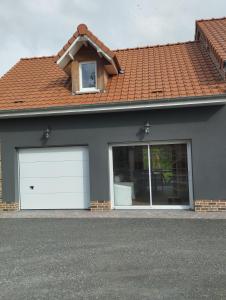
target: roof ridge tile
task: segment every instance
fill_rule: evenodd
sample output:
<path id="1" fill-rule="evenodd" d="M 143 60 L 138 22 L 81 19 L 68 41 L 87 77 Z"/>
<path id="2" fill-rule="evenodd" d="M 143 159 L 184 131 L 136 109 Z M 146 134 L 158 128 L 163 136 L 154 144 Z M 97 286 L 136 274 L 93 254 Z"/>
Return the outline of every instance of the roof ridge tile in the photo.
<path id="1" fill-rule="evenodd" d="M 179 42 L 163 44 L 147 45 L 134 47 L 120 48 L 114 49 L 111 51 L 116 52 L 130 50 L 136 50 L 150 48 L 155 48 L 167 46 L 171 46 L 187 44 L 192 43 L 197 43 L 200 41 L 185 41 L 183 42 Z"/>
<path id="2" fill-rule="evenodd" d="M 202 19 L 196 20 L 196 23 L 201 22 L 215 21 L 220 20 L 218 21 L 226 19 L 226 16 L 223 17 L 215 18 Z"/>
<path id="3" fill-rule="evenodd" d="M 54 55 L 51 55 L 47 56 L 42 56 L 28 57 L 24 57 L 19 60 L 32 60 L 35 59 L 33 60 L 38 59 L 44 59 L 53 58 L 56 56 Z"/>

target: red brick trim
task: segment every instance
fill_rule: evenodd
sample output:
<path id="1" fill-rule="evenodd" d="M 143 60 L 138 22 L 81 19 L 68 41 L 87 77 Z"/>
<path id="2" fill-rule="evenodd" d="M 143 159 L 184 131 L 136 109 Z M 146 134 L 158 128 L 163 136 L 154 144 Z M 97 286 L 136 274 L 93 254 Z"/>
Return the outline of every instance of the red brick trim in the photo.
<path id="1" fill-rule="evenodd" d="M 109 201 L 101 201 L 95 200 L 97 201 L 92 201 L 91 203 L 90 210 L 93 211 L 107 211 L 111 210 L 111 202 Z"/>
<path id="2" fill-rule="evenodd" d="M 226 213 L 226 200 L 196 200 L 195 203 L 195 211 L 198 212 L 214 212 L 225 211 Z"/>
<path id="3" fill-rule="evenodd" d="M 19 203 L 17 202 L 13 202 L 9 203 L 0 201 L 0 211 L 14 211 L 19 209 Z"/>

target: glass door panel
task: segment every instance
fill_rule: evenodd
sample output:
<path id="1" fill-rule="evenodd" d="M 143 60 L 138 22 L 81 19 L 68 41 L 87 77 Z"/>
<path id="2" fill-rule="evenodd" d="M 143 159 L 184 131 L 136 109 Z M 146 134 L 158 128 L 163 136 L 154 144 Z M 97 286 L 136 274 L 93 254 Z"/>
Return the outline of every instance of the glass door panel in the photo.
<path id="1" fill-rule="evenodd" d="M 148 146 L 146 145 L 142 146 L 118 146 L 113 147 L 113 168 L 114 190 L 114 196 L 115 206 L 131 206 L 135 205 L 140 206 L 150 205 L 149 173 L 149 169 Z"/>
<path id="2" fill-rule="evenodd" d="M 167 145 L 156 145 L 150 146 L 151 158 L 151 173 L 152 195 L 152 205 L 189 205 L 189 189 L 188 174 L 187 151 L 187 144 L 169 144 Z"/>

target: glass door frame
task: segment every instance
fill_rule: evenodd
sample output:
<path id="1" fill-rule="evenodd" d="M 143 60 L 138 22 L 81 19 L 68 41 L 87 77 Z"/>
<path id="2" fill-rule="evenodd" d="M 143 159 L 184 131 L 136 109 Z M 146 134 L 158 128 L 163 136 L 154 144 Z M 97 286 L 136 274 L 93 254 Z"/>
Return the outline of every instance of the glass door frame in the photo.
<path id="1" fill-rule="evenodd" d="M 115 143 L 109 144 L 109 167 L 110 189 L 110 194 L 111 208 L 114 209 L 144 209 L 142 210 L 149 209 L 189 209 L 193 208 L 193 194 L 192 171 L 192 163 L 191 140 L 169 140 L 167 141 L 156 141 L 146 142 L 124 143 Z M 151 155 L 150 150 L 152 145 L 171 145 L 174 144 L 187 144 L 187 157 L 188 177 L 189 199 L 189 205 L 152 205 L 152 195 L 151 172 Z M 150 202 L 150 205 L 145 205 L 139 206 L 141 205 L 123 206 L 115 206 L 114 201 L 114 186 L 113 163 L 113 147 L 122 147 L 124 146 L 147 146 L 148 150 L 149 177 Z"/>

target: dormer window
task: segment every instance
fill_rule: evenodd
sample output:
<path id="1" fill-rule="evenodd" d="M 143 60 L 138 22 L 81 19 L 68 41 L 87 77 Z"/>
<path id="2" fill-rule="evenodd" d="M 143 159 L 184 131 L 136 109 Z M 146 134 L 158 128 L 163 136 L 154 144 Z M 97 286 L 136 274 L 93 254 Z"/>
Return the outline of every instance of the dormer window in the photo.
<path id="1" fill-rule="evenodd" d="M 86 62 L 80 62 L 79 69 L 80 87 L 80 91 L 83 92 L 88 92 L 97 91 L 97 66 L 96 61 L 90 61 Z"/>
<path id="2" fill-rule="evenodd" d="M 68 42 L 57 55 L 55 60 L 58 65 L 71 79 L 71 89 L 72 95 L 75 95 L 85 93 L 91 93 L 104 92 L 107 88 L 108 81 L 112 76 L 119 75 L 122 71 L 115 52 L 111 50 L 105 45 L 89 30 L 85 24 L 80 24 L 70 40 Z"/>

